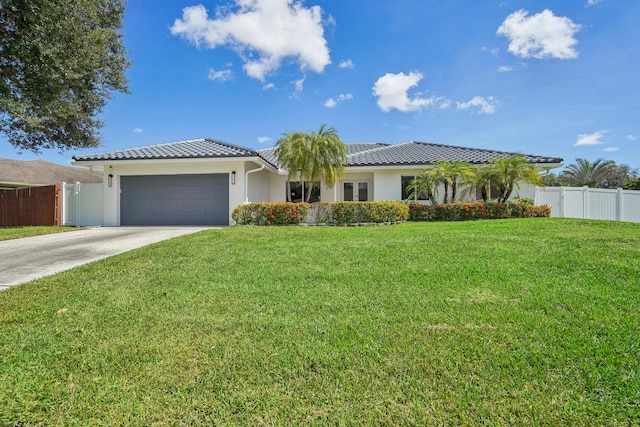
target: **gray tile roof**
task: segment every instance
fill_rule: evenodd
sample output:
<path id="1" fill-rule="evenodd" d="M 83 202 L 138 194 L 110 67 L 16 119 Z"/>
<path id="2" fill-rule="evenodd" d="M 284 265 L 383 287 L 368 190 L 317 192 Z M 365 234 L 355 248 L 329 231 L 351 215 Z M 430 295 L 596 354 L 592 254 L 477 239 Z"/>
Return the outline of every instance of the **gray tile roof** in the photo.
<path id="1" fill-rule="evenodd" d="M 367 143 L 346 144 L 348 166 L 426 166 L 442 160 L 468 162 L 474 164 L 482 164 L 489 163 L 493 156 L 513 156 L 520 153 L 435 144 L 412 141 L 399 144 Z M 563 158 L 523 154 L 533 164 L 552 163 L 561 163 Z M 281 167 L 275 154 L 275 147 L 258 151 L 260 157 L 277 167 Z"/>
<path id="2" fill-rule="evenodd" d="M 366 143 L 346 144 L 348 165 L 353 167 L 364 166 L 425 166 L 443 160 L 468 162 L 474 164 L 481 164 L 490 162 L 493 156 L 512 156 L 519 153 L 410 141 L 400 144 Z M 243 147 L 212 139 L 196 139 L 191 140 L 85 155 L 76 155 L 72 158 L 77 162 L 92 161 L 129 160 L 208 158 L 249 157 L 259 157 L 277 168 L 282 168 L 275 154 L 275 147 L 258 150 Z M 555 157 L 532 155 L 524 154 L 531 163 L 539 164 L 546 163 L 561 163 L 563 159 Z"/>
<path id="3" fill-rule="evenodd" d="M 346 144 L 347 150 L 347 155 L 350 155 L 364 151 L 373 149 L 387 147 L 391 144 L 377 143 L 353 143 L 351 144 Z"/>
<path id="4" fill-rule="evenodd" d="M 167 159 L 208 158 L 243 157 L 258 157 L 258 152 L 252 149 L 243 147 L 212 139 L 204 138 L 134 148 L 84 155 L 74 155 L 73 158 L 76 162 L 104 160 L 134 160 Z"/>
<path id="5" fill-rule="evenodd" d="M 411 141 L 399 144 L 389 145 L 361 151 L 348 155 L 348 166 L 389 166 L 430 165 L 441 160 L 458 161 L 479 164 L 489 163 L 494 156 L 513 156 L 520 153 L 445 145 Z M 548 163 L 561 163 L 563 158 L 523 154 L 533 164 Z"/>
<path id="6" fill-rule="evenodd" d="M 258 150 L 258 155 L 264 160 L 272 165 L 277 168 L 281 168 L 281 165 L 276 155 L 275 154 L 275 147 L 271 147 L 273 148 L 270 148 Z"/>

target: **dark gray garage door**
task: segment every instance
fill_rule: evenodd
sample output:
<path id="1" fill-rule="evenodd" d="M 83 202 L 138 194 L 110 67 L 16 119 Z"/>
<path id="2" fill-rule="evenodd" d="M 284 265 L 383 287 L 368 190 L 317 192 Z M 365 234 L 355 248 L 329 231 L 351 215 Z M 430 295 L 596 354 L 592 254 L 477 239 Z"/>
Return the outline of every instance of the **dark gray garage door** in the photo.
<path id="1" fill-rule="evenodd" d="M 198 175 L 164 175 L 142 176 L 122 176 L 120 205 L 121 213 L 121 225 L 229 225 L 229 183 L 228 174 L 200 174 Z"/>

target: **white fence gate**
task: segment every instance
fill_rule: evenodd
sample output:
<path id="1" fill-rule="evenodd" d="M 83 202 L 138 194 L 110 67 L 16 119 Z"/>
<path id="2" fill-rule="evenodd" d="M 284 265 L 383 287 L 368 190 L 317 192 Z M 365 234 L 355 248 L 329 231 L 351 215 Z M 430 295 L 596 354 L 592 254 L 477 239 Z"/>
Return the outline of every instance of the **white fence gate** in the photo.
<path id="1" fill-rule="evenodd" d="M 606 220 L 623 221 L 640 223 L 640 191 L 617 189 L 606 189 L 582 187 L 537 187 L 535 194 L 535 205 L 548 205 L 551 209 L 551 217 L 566 218 L 576 218 Z"/>
<path id="2" fill-rule="evenodd" d="M 103 224 L 103 183 L 89 184 L 82 184 L 78 182 L 72 184 L 61 182 L 62 204 L 62 225 L 79 226 L 98 226 Z"/>

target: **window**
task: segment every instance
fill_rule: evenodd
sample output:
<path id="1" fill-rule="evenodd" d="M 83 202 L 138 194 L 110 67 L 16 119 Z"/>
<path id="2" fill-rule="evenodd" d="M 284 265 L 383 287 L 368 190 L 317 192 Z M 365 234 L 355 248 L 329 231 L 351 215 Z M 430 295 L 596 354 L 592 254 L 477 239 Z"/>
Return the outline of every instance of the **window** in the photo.
<path id="1" fill-rule="evenodd" d="M 500 191 L 493 185 L 490 185 L 488 197 L 490 199 L 496 199 L 500 195 Z M 477 189 L 476 192 L 476 200 L 482 200 L 482 198 L 481 189 Z"/>
<path id="2" fill-rule="evenodd" d="M 302 183 L 298 181 L 288 181 L 288 189 L 289 193 L 286 199 L 287 201 L 296 202 L 306 202 L 308 192 L 311 191 L 311 195 L 309 199 L 309 203 L 320 202 L 320 189 L 319 182 L 314 183 L 311 189 L 309 191 L 309 185 L 305 182 L 303 186 Z"/>
<path id="3" fill-rule="evenodd" d="M 365 181 L 350 181 L 348 182 L 343 182 L 343 200 L 346 201 L 360 201 L 360 202 L 369 200 L 368 193 L 369 195 L 369 183 Z"/>
<path id="4" fill-rule="evenodd" d="M 407 200 L 409 197 L 410 191 L 407 191 L 407 187 L 409 186 L 411 181 L 416 177 L 414 176 L 401 176 L 401 188 L 402 200 Z M 418 195 L 417 200 L 428 200 L 428 196 L 426 191 L 423 191 Z"/>

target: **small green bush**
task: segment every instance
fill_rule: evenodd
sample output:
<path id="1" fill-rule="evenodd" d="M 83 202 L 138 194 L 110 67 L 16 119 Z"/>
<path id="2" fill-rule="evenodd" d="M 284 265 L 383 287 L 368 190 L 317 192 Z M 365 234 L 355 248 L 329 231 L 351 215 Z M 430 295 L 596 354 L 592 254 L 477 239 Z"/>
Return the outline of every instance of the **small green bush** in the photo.
<path id="1" fill-rule="evenodd" d="M 547 205 L 539 206 L 535 206 L 525 200 L 514 200 L 503 203 L 499 203 L 495 201 L 490 201 L 486 203 L 480 202 L 454 202 L 445 204 L 427 205 L 414 202 L 409 204 L 409 221 L 460 221 L 484 219 L 517 218 L 550 217 L 550 209 Z"/>
<path id="2" fill-rule="evenodd" d="M 299 203 L 268 203 L 258 202 L 241 205 L 235 208 L 232 214 L 233 220 L 240 225 L 291 225 L 304 223 L 311 224 L 329 224 L 333 225 L 367 223 L 393 223 L 407 220 L 409 216 L 409 209 L 407 205 L 398 201 L 382 201 L 380 202 L 339 202 L 331 203 L 323 202 L 311 204 Z"/>

